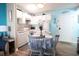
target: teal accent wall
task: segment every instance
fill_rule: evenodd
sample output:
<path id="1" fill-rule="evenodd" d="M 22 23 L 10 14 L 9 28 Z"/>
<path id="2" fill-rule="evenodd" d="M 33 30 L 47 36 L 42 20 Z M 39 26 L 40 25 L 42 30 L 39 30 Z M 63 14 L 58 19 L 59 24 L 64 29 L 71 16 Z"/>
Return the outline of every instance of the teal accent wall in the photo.
<path id="1" fill-rule="evenodd" d="M 54 38 L 55 34 L 56 36 L 57 29 L 57 25 L 58 24 L 54 23 L 54 20 L 55 16 L 53 14 L 50 22 L 49 29 L 49 30 Z"/>
<path id="2" fill-rule="evenodd" d="M 7 12 L 6 7 L 6 3 L 0 3 L 0 26 L 4 26 L 2 25 L 6 26 L 7 24 Z M 0 36 L 1 34 L 3 32 L 0 32 Z"/>
<path id="3" fill-rule="evenodd" d="M 57 21 L 58 21 L 57 18 L 64 10 L 61 9 L 57 10 L 51 11 L 51 20 L 49 26 L 49 30 L 52 34 L 52 35 L 54 38 L 56 34 L 58 34 Z"/>
<path id="4" fill-rule="evenodd" d="M 0 3 L 0 27 L 2 25 L 6 25 L 7 23 L 7 16 L 6 13 L 7 15 L 6 8 L 6 3 Z"/>

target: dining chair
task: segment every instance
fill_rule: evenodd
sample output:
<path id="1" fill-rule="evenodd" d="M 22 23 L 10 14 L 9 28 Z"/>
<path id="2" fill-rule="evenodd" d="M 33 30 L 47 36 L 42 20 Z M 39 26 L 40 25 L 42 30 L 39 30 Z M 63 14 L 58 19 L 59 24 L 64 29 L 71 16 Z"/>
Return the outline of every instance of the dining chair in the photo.
<path id="1" fill-rule="evenodd" d="M 57 52 L 56 48 L 59 40 L 59 35 L 55 35 L 55 39 L 53 43 L 54 53 L 55 56 Z"/>
<path id="2" fill-rule="evenodd" d="M 32 52 L 32 56 L 40 56 L 41 54 L 41 41 L 39 37 L 29 37 L 29 41 L 31 50 Z"/>
<path id="3" fill-rule="evenodd" d="M 43 48 L 42 46 L 43 50 L 43 55 L 46 56 L 52 56 L 53 54 L 53 48 L 52 44 L 53 42 L 53 38 L 45 38 L 43 41 Z"/>

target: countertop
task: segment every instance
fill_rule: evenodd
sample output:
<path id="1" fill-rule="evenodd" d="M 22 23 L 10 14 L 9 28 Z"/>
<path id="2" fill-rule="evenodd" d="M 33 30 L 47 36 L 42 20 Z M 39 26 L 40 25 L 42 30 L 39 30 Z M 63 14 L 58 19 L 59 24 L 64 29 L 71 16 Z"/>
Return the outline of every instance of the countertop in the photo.
<path id="1" fill-rule="evenodd" d="M 42 35 L 46 37 L 44 38 L 52 38 L 52 35 L 51 34 L 46 32 L 41 32 L 44 34 Z M 35 37 L 40 37 L 40 32 L 38 31 L 39 32 L 34 32 L 32 36 L 30 33 L 30 36 Z"/>

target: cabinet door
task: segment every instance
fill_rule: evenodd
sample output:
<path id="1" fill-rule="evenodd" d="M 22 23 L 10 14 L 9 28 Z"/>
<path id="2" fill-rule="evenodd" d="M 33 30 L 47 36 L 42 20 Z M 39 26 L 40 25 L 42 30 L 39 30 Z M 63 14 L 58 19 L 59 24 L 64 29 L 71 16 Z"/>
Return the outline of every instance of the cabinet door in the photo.
<path id="1" fill-rule="evenodd" d="M 67 14 L 62 14 L 57 18 L 58 20 L 58 28 L 60 29 L 59 32 L 60 36 L 59 40 L 61 41 L 70 42 L 74 42 L 73 39 L 73 34 L 74 36 L 73 29 L 74 31 L 74 26 L 76 26 L 75 23 L 76 25 L 75 21 L 76 23 L 76 16 L 75 18 L 74 14 L 70 13 L 65 13 Z"/>
<path id="2" fill-rule="evenodd" d="M 24 33 L 18 33 L 18 47 L 22 46 L 24 44 L 23 41 L 24 41 L 23 36 Z"/>
<path id="3" fill-rule="evenodd" d="M 27 43 L 28 41 L 29 30 L 26 29 L 26 30 L 19 33 L 18 34 L 18 47 L 19 47 Z"/>

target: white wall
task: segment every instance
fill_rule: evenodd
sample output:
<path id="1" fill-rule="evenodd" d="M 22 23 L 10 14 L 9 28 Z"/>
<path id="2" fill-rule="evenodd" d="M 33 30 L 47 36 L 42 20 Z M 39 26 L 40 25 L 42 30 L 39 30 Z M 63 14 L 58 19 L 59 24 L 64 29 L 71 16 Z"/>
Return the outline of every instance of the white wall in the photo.
<path id="1" fill-rule="evenodd" d="M 79 10 L 75 11 L 73 11 L 71 10 L 70 12 L 59 15 L 60 16 L 56 19 L 59 20 L 58 25 L 60 27 L 64 27 L 62 28 L 61 29 L 59 32 L 61 34 L 60 39 L 60 41 L 70 42 L 73 43 L 77 43 L 77 37 L 79 37 L 79 32 L 78 34 L 79 29 L 79 25 L 78 20 Z"/>

